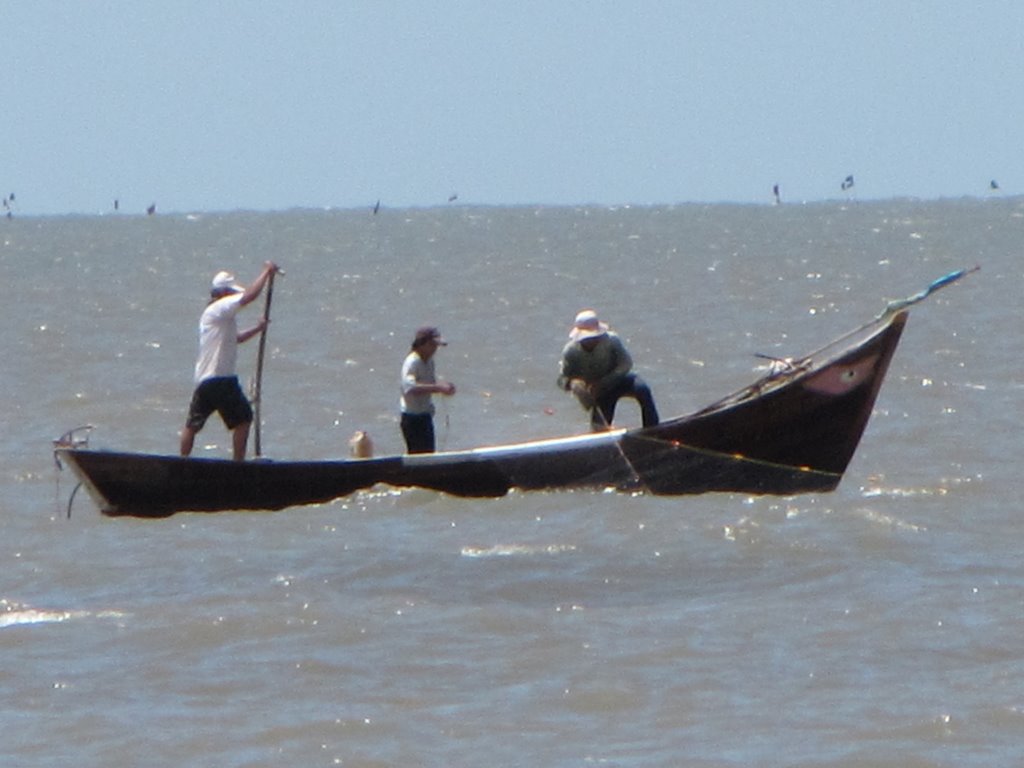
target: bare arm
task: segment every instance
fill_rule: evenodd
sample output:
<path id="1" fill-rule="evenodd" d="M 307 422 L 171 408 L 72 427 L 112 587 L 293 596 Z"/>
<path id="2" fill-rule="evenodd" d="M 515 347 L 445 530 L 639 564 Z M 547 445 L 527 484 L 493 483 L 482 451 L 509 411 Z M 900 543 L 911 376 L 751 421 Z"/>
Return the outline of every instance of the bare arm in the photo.
<path id="1" fill-rule="evenodd" d="M 433 384 L 419 383 L 407 387 L 406 392 L 413 395 L 428 394 L 454 395 L 456 390 L 454 384 L 442 381 Z"/>
<path id="2" fill-rule="evenodd" d="M 279 272 L 279 268 L 274 262 L 266 261 L 260 274 L 250 285 L 246 287 L 240 302 L 240 306 L 245 306 L 252 302 L 259 297 L 271 275 Z M 243 341 L 240 337 L 238 341 Z"/>
<path id="3" fill-rule="evenodd" d="M 578 351 L 571 345 L 567 345 L 563 350 L 560 365 L 560 373 L 557 380 L 557 386 L 565 391 L 569 391 L 572 385 L 572 380 L 579 380 L 579 368 Z"/>
<path id="4" fill-rule="evenodd" d="M 249 329 L 239 332 L 237 336 L 237 342 L 242 343 L 262 332 L 270 322 L 268 320 L 261 318 L 256 325 Z"/>

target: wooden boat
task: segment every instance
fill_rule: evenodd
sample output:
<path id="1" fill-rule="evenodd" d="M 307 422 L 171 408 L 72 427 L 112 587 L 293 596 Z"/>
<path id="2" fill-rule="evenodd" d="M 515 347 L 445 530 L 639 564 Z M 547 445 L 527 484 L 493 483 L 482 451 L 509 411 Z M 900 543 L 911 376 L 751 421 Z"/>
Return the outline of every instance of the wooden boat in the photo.
<path id="1" fill-rule="evenodd" d="M 816 352 L 795 360 L 778 361 L 771 371 L 746 388 L 696 412 L 655 426 L 432 454 L 321 461 L 244 461 L 103 451 L 61 442 L 55 448 L 58 464 L 69 464 L 104 514 L 164 517 L 180 511 L 269 510 L 326 502 L 378 484 L 431 489 L 462 497 L 500 497 L 511 490 L 604 489 L 665 495 L 729 492 L 788 495 L 836 489 L 859 443 L 906 322 L 910 306 L 967 273 L 963 270 L 942 277 L 916 296 L 890 304 L 879 317 Z"/>

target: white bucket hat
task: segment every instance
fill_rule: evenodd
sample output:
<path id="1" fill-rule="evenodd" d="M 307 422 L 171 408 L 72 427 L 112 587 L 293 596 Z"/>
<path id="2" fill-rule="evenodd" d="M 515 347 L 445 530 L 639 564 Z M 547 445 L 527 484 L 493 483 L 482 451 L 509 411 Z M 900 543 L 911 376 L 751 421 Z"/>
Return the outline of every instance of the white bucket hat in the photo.
<path id="1" fill-rule="evenodd" d="M 605 323 L 599 321 L 598 316 L 595 311 L 587 309 L 581 311 L 577 314 L 572 328 L 569 333 L 570 340 L 575 341 L 581 341 L 592 338 L 596 338 L 604 335 L 609 331 L 609 326 Z"/>

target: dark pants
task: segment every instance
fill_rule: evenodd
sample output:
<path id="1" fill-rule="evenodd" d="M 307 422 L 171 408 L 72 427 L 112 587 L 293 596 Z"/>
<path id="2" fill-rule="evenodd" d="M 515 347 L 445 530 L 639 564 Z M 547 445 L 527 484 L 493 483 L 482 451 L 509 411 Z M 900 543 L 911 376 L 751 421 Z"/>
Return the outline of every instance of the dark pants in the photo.
<path id="1" fill-rule="evenodd" d="M 409 454 L 424 453 L 433 453 L 435 449 L 435 436 L 432 415 L 428 413 L 420 414 L 401 413 L 401 429 Z"/>
<path id="2" fill-rule="evenodd" d="M 241 388 L 237 376 L 208 378 L 199 384 L 194 391 L 185 425 L 198 432 L 202 429 L 210 415 L 215 412 L 219 412 L 228 429 L 233 430 L 240 425 L 252 421 L 254 417 L 253 411 Z"/>
<path id="3" fill-rule="evenodd" d="M 631 373 L 623 377 L 617 385 L 597 398 L 596 406 L 591 413 L 592 427 L 596 430 L 606 429 L 612 425 L 616 404 L 621 397 L 629 397 L 637 400 L 641 409 L 642 425 L 646 427 L 655 426 L 659 423 L 659 418 L 651 390 L 646 383 L 635 374 Z"/>

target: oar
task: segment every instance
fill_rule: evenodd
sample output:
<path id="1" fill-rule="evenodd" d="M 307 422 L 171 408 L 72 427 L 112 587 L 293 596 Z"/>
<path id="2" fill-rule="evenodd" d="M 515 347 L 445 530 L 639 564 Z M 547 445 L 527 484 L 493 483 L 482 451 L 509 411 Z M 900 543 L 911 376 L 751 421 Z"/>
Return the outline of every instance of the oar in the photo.
<path id="1" fill-rule="evenodd" d="M 266 298 L 263 315 L 264 327 L 261 333 L 258 348 L 256 377 L 254 385 L 255 427 L 254 448 L 256 457 L 262 457 L 261 430 L 262 377 L 268 324 L 269 322 L 273 291 L 275 272 L 269 273 L 266 289 Z"/>

